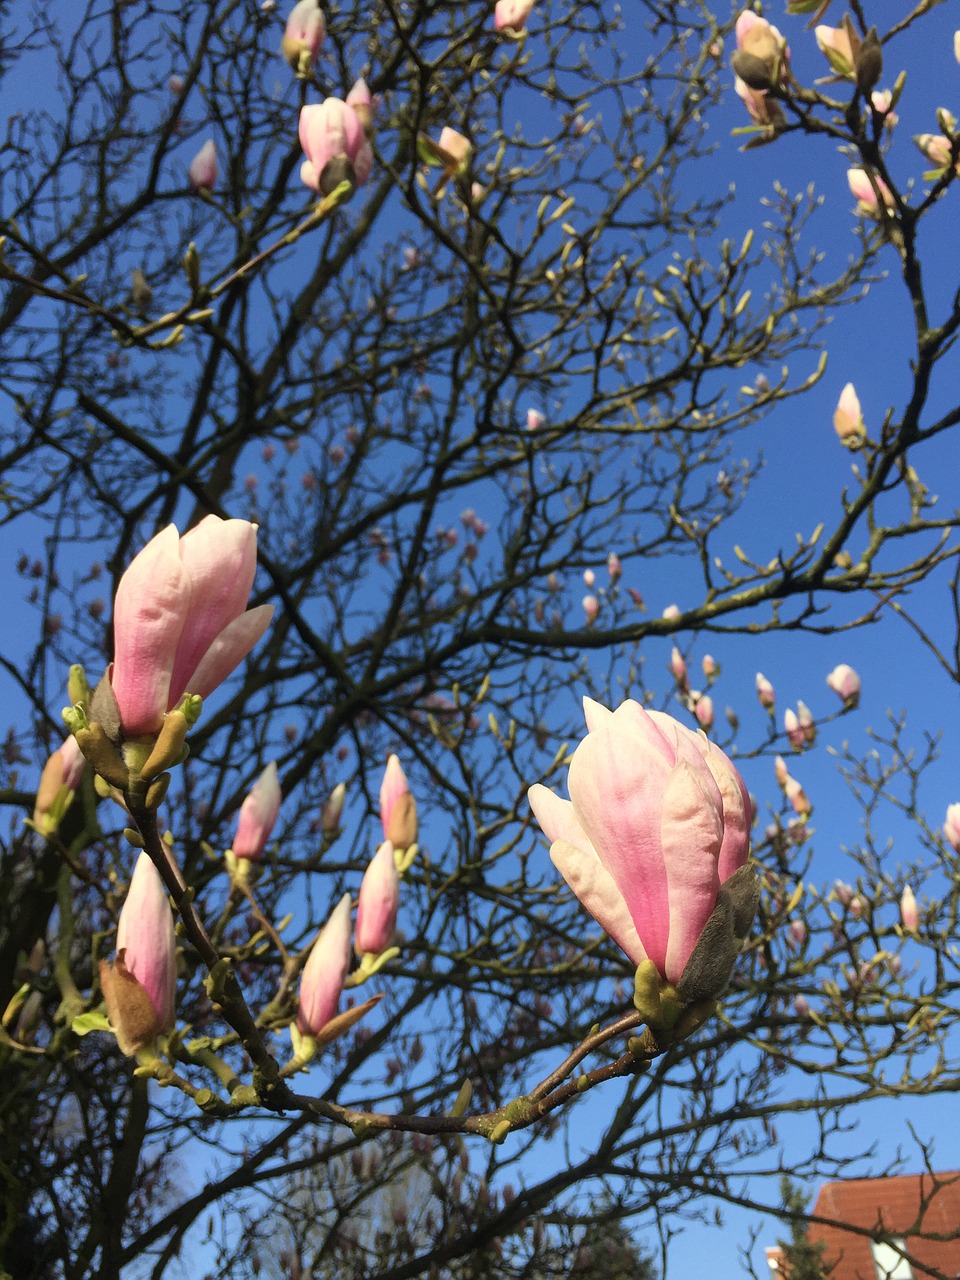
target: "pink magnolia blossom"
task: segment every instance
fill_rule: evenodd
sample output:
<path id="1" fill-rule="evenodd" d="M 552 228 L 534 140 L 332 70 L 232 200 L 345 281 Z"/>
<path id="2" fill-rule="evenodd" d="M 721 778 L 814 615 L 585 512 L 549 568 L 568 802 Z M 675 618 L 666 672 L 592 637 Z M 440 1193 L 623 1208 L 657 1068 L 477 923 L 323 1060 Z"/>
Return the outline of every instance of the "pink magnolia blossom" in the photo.
<path id="1" fill-rule="evenodd" d="M 211 514 L 181 538 L 173 524 L 157 534 L 137 556 L 121 578 L 114 604 L 115 658 L 109 674 L 125 736 L 157 733 L 166 712 L 178 704 L 185 693 L 208 696 L 234 669 L 262 636 L 273 614 L 272 605 L 245 610 L 256 570 L 256 526 L 244 520 L 223 520 Z"/>
<path id="2" fill-rule="evenodd" d="M 349 893 L 344 895 L 321 930 L 311 950 L 301 977 L 297 1026 L 301 1033 L 314 1036 L 318 1035 L 335 1014 L 350 963 L 351 899 Z"/>
<path id="3" fill-rule="evenodd" d="M 816 739 L 816 723 L 810 710 L 802 700 L 798 700 L 797 707 L 797 716 L 799 727 L 803 730 L 804 745 L 813 745 Z"/>
<path id="4" fill-rule="evenodd" d="M 299 124 L 299 137 L 306 159 L 301 167 L 300 176 L 305 185 L 323 196 L 332 192 L 341 181 L 346 180 L 357 186 L 364 184 L 372 171 L 373 153 L 361 120 L 356 110 L 339 99 L 330 97 L 322 103 L 304 106 L 301 110 Z"/>
<path id="5" fill-rule="evenodd" d="M 359 895 L 355 934 L 355 948 L 359 956 L 365 953 L 379 954 L 390 945 L 395 931 L 399 903 L 400 885 L 392 844 L 389 840 L 382 843 L 365 871 Z"/>
<path id="6" fill-rule="evenodd" d="M 592 624 L 597 618 L 600 610 L 600 603 L 597 597 L 591 594 L 586 594 L 582 600 L 582 605 L 588 625 Z"/>
<path id="7" fill-rule="evenodd" d="M 295 72 L 305 72 L 317 58 L 326 33 L 325 20 L 317 0 L 299 0 L 288 16 L 281 46 L 283 56 Z"/>
<path id="8" fill-rule="evenodd" d="M 725 754 L 701 735 L 691 732 L 665 713 L 645 711 L 637 702 L 628 699 L 614 713 L 590 699 L 583 699 L 588 733 L 573 754 L 568 779 L 571 800 L 564 800 L 540 784 L 529 789 L 530 806 L 551 843 L 550 857 L 581 903 L 636 965 L 649 958 L 663 978 L 678 983 L 721 898 L 724 912 L 731 909 L 731 896 L 721 895 L 721 888 L 747 863 L 751 804 L 742 780 Z M 732 950 L 723 983 L 736 955 Z M 740 926 L 743 913 L 734 907 Z"/>
<path id="9" fill-rule="evenodd" d="M 719 674 L 719 665 L 711 654 L 707 654 L 702 658 L 701 667 L 705 678 L 709 680 Z"/>
<path id="10" fill-rule="evenodd" d="M 790 778 L 788 767 L 782 756 L 778 755 L 775 759 L 775 775 L 778 785 L 783 789 L 785 789 Z"/>
<path id="11" fill-rule="evenodd" d="M 452 163 L 451 170 L 454 177 L 466 172 L 472 151 L 472 145 L 468 138 L 449 126 L 445 126 L 441 131 L 439 142 L 439 146 Z"/>
<path id="12" fill-rule="evenodd" d="M 373 126 L 374 101 L 369 88 L 364 78 L 360 77 L 354 84 L 348 93 L 346 99 L 346 105 L 354 110 L 360 120 L 365 132 L 369 138 L 372 132 Z"/>
<path id="13" fill-rule="evenodd" d="M 861 690 L 861 679 L 855 670 L 847 664 L 839 664 L 826 678 L 827 686 L 839 696 L 847 708 L 852 708 L 858 706 Z"/>
<path id="14" fill-rule="evenodd" d="M 406 849 L 417 840 L 417 821 L 416 804 L 397 754 L 391 754 L 387 763 L 379 794 L 381 820 L 385 839 L 389 841 L 398 849 Z"/>
<path id="15" fill-rule="evenodd" d="M 951 163 L 951 144 L 949 139 L 942 134 L 934 134 L 925 133 L 913 136 L 916 144 L 933 167 L 939 170 L 944 169 Z"/>
<path id="16" fill-rule="evenodd" d="M 766 91 L 753 89 L 744 82 L 738 75 L 734 77 L 734 89 L 747 109 L 750 116 L 756 123 L 770 127 L 775 127 L 784 122 L 784 114 L 777 101 L 767 96 Z"/>
<path id="17" fill-rule="evenodd" d="M 116 963 L 100 962 L 101 984 L 110 1019 L 122 1051 L 130 1057 L 175 1024 L 176 947 L 173 918 L 163 881 L 148 854 L 141 851 L 118 922 Z"/>
<path id="18" fill-rule="evenodd" d="M 527 409 L 526 420 L 526 426 L 529 431 L 536 431 L 545 423 L 545 416 L 540 412 L 533 408 Z"/>
<path id="19" fill-rule="evenodd" d="M 855 78 L 855 59 L 857 50 L 853 45 L 850 34 L 845 27 L 833 28 L 823 25 L 817 25 L 814 32 L 816 41 L 820 50 L 827 58 L 834 73 L 840 77 Z M 857 39 L 857 47 L 861 43 Z"/>
<path id="20" fill-rule="evenodd" d="M 714 724 L 715 714 L 713 701 L 710 696 L 702 694 L 695 699 L 694 714 L 702 730 L 709 731 Z"/>
<path id="21" fill-rule="evenodd" d="M 795 779 L 788 776 L 784 785 L 784 790 L 787 798 L 796 813 L 801 817 L 807 817 L 812 811 L 812 806 L 801 784 Z"/>
<path id="22" fill-rule="evenodd" d="M 191 162 L 188 172 L 189 180 L 195 191 L 212 191 L 216 184 L 219 174 L 219 167 L 215 143 L 213 139 L 209 139 L 203 145 Z"/>
<path id="23" fill-rule="evenodd" d="M 857 212 L 864 216 L 878 217 L 881 202 L 887 210 L 895 210 L 895 202 L 892 192 L 877 174 L 872 175 L 862 168 L 850 168 L 847 174 L 848 184 L 851 192 L 857 200 Z"/>
<path id="24" fill-rule="evenodd" d="M 266 767 L 243 802 L 239 816 L 237 830 L 232 847 L 234 855 L 238 858 L 257 861 L 261 858 L 279 813 L 281 802 L 281 794 L 276 763 L 271 761 Z"/>
<path id="25" fill-rule="evenodd" d="M 518 32 L 522 31 L 534 6 L 534 0 L 497 0 L 494 13 L 494 21 L 495 29 L 499 31 Z"/>
<path id="26" fill-rule="evenodd" d="M 946 840 L 956 852 L 960 853 L 960 803 L 949 805 L 946 814 L 946 819 L 943 830 Z"/>
<path id="27" fill-rule="evenodd" d="M 802 946 L 805 942 L 808 935 L 807 924 L 803 921 L 798 919 L 790 922 L 788 932 L 788 936 L 795 945 Z"/>
<path id="28" fill-rule="evenodd" d="M 775 691 L 773 685 L 762 673 L 758 672 L 756 676 L 756 686 L 758 699 L 762 707 L 769 710 L 773 708 L 775 704 Z"/>
<path id="29" fill-rule="evenodd" d="M 862 445 L 866 436 L 866 430 L 859 401 L 853 384 L 849 381 L 843 389 L 834 413 L 833 424 L 840 440 L 847 448 L 856 449 Z"/>
<path id="30" fill-rule="evenodd" d="M 668 668 L 678 685 L 683 686 L 686 684 L 688 669 L 687 664 L 678 648 L 675 645 L 672 649 L 670 662 Z"/>
<path id="31" fill-rule="evenodd" d="M 919 928 L 920 921 L 919 912 L 915 896 L 910 885 L 906 885 L 904 889 L 900 901 L 900 915 L 902 926 L 906 931 L 915 933 Z"/>
<path id="32" fill-rule="evenodd" d="M 784 730 L 791 745 L 795 751 L 801 751 L 807 743 L 807 737 L 805 729 L 801 723 L 798 716 L 792 709 L 788 708 L 784 714 Z"/>
<path id="33" fill-rule="evenodd" d="M 619 557 L 615 552 L 611 551 L 608 555 L 606 565 L 609 577 L 611 582 L 616 582 L 620 577 L 622 573 L 622 565 Z"/>
<path id="34" fill-rule="evenodd" d="M 794 996 L 793 1005 L 794 1011 L 798 1017 L 807 1017 L 810 1012 L 810 1006 L 808 1000 L 801 994 Z"/>
<path id="35" fill-rule="evenodd" d="M 50 756 L 44 766 L 38 787 L 33 816 L 34 824 L 43 835 L 51 835 L 56 831 L 72 797 L 79 785 L 85 766 L 85 759 L 75 738 L 71 735 Z"/>

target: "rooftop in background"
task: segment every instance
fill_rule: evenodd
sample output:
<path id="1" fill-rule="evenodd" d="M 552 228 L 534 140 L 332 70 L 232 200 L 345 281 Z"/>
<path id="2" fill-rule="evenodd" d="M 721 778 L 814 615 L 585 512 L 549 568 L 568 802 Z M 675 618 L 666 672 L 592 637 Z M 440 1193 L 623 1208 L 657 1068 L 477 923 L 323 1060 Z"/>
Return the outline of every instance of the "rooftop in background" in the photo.
<path id="1" fill-rule="evenodd" d="M 825 1184 L 818 1195 L 813 1211 L 809 1233 L 810 1242 L 825 1242 L 824 1273 L 831 1280 L 913 1280 L 924 1275 L 960 1276 L 960 1172 L 941 1173 L 838 1181 Z M 765 1249 L 772 1277 L 789 1280 L 780 1248 Z M 848 1230 L 843 1224 L 868 1232 L 883 1233 L 885 1242 Z"/>

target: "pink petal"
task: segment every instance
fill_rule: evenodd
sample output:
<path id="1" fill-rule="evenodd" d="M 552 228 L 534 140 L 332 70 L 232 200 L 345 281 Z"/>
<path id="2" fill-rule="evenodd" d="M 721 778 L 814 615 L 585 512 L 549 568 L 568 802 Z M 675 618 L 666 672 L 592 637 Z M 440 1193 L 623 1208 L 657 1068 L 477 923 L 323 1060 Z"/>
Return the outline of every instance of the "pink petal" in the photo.
<path id="1" fill-rule="evenodd" d="M 355 934 L 355 949 L 359 955 L 368 952 L 379 954 L 389 946 L 395 931 L 400 892 L 400 882 L 395 863 L 393 844 L 386 840 L 380 846 L 365 872 L 359 893 Z"/>
<path id="2" fill-rule="evenodd" d="M 121 578 L 114 602 L 114 627 L 115 655 L 111 682 L 126 735 L 148 734 L 158 730 L 168 706 L 170 683 L 177 647 L 190 605 L 189 580 L 179 556 L 179 538 L 176 528 L 171 525 L 155 536 L 133 561 Z"/>
<path id="3" fill-rule="evenodd" d="M 541 784 L 535 784 L 528 789 L 528 800 L 538 822 L 550 843 L 561 840 L 576 846 L 596 860 L 597 854 L 590 840 L 576 816 L 572 803 L 561 798 Z"/>
<path id="4" fill-rule="evenodd" d="M 171 684 L 171 699 L 174 703 L 186 689 L 186 683 L 215 639 L 245 610 L 256 572 L 256 526 L 244 519 L 223 520 L 214 515 L 209 515 L 180 539 L 179 554 L 190 581 L 190 608 L 179 643 Z"/>
<path id="5" fill-rule="evenodd" d="M 335 1014 L 350 962 L 351 900 L 349 893 L 344 895 L 321 930 L 312 948 L 303 971 L 300 988 L 300 1006 L 297 1022 L 299 1029 L 304 1033 L 316 1035 Z"/>
<path id="6" fill-rule="evenodd" d="M 630 958 L 634 965 L 639 965 L 647 956 L 625 901 L 615 882 L 593 853 L 588 853 L 561 838 L 551 843 L 550 856 L 555 866 L 580 902 L 602 928 Z"/>
<path id="7" fill-rule="evenodd" d="M 247 611 L 227 626 L 213 642 L 180 693 L 198 694 L 202 697 L 207 697 L 230 675 L 237 666 L 250 652 L 266 630 L 274 613 L 274 605 L 263 605 Z"/>
<path id="8" fill-rule="evenodd" d="M 684 761 L 673 771 L 663 797 L 661 816 L 661 836 L 668 910 L 665 919 L 650 922 L 656 928 L 657 948 L 662 945 L 664 958 L 662 969 L 645 926 L 638 925 L 638 930 L 660 971 L 672 982 L 679 981 L 687 961 L 717 901 L 721 881 L 717 869 L 723 830 L 722 809 L 715 784 L 707 773 L 707 780 Z"/>
<path id="9" fill-rule="evenodd" d="M 148 854 L 142 851 L 138 858 L 127 896 L 120 914 L 117 936 L 117 952 L 125 951 L 124 962 L 127 969 L 145 989 L 164 1029 L 170 1029 L 175 1023 L 175 959 L 176 955 L 174 923 L 166 891 L 160 876 Z"/>

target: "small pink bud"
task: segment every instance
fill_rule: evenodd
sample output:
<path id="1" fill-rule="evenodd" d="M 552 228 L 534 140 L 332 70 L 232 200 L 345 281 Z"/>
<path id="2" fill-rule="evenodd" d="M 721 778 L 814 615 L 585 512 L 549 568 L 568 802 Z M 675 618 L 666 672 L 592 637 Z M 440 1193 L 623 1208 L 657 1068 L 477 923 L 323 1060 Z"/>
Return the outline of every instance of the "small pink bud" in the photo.
<path id="1" fill-rule="evenodd" d="M 678 684 L 682 687 L 686 685 L 688 669 L 687 664 L 684 659 L 678 648 L 674 646 L 671 653 L 671 658 L 668 669 Z"/>
<path id="2" fill-rule="evenodd" d="M 795 1014 L 799 1017 L 804 1018 L 809 1016 L 810 1010 L 809 1002 L 801 993 L 794 997 L 793 1006 Z"/>
<path id="3" fill-rule="evenodd" d="M 704 676 L 709 680 L 715 678 L 719 671 L 719 666 L 711 655 L 708 654 L 703 657 L 701 665 Z"/>
<path id="4" fill-rule="evenodd" d="M 680 608 L 675 604 L 670 604 L 662 611 L 662 618 L 671 621 L 680 618 L 681 614 Z"/>
<path id="5" fill-rule="evenodd" d="M 191 185 L 195 191 L 213 191 L 219 175 L 219 168 L 215 142 L 210 138 L 203 145 L 190 164 L 188 174 Z"/>
<path id="6" fill-rule="evenodd" d="M 542 427 L 545 421 L 545 417 L 542 413 L 532 408 L 527 410 L 526 419 L 526 426 L 529 431 L 535 431 Z"/>
<path id="7" fill-rule="evenodd" d="M 599 613 L 600 606 L 598 598 L 591 594 L 583 596 L 582 605 L 588 625 L 593 623 L 596 619 Z"/>
<path id="8" fill-rule="evenodd" d="M 854 63 L 857 50 L 853 45 L 850 34 L 846 28 L 833 28 L 819 24 L 814 31 L 816 41 L 820 50 L 827 58 L 834 73 L 845 78 L 855 79 Z M 859 49 L 860 42 L 854 32 L 853 36 Z"/>
<path id="9" fill-rule="evenodd" d="M 900 901 L 900 917 L 903 928 L 909 932 L 916 933 L 919 928 L 920 918 L 916 899 L 911 887 L 907 885 L 904 889 Z"/>
<path id="10" fill-rule="evenodd" d="M 373 98 L 365 80 L 361 77 L 355 83 L 346 97 L 346 105 L 352 108 L 357 114 L 369 139 L 373 133 L 373 117 L 375 106 Z"/>
<path id="11" fill-rule="evenodd" d="M 85 760 L 75 739 L 71 734 L 48 759 L 43 769 L 37 792 L 32 822 L 42 834 L 48 836 L 56 832 L 83 775 Z"/>
<path id="12" fill-rule="evenodd" d="M 853 899 L 854 895 L 853 887 L 837 879 L 834 885 L 834 893 L 839 903 L 844 907 L 848 907 Z"/>
<path id="13" fill-rule="evenodd" d="M 162 1033 L 173 1028 L 175 1021 L 176 946 L 173 918 L 163 882 L 148 854 L 141 851 L 119 919 L 116 962 L 100 962 L 100 982 L 110 1020 L 122 1052 L 132 1057 Z"/>
<path id="14" fill-rule="evenodd" d="M 859 676 L 853 668 L 846 664 L 840 664 L 826 677 L 826 684 L 840 697 L 847 708 L 853 708 L 858 705 L 861 691 L 861 681 Z"/>
<path id="15" fill-rule="evenodd" d="M 775 775 L 779 786 L 785 790 L 789 777 L 789 770 L 782 756 L 778 755 L 775 760 Z"/>
<path id="16" fill-rule="evenodd" d="M 806 817 L 812 811 L 812 807 L 801 784 L 792 777 L 788 777 L 784 788 L 787 799 L 799 816 Z"/>
<path id="17" fill-rule="evenodd" d="M 756 676 L 756 686 L 758 698 L 761 706 L 769 710 L 773 708 L 775 704 L 775 693 L 773 685 L 763 674 L 758 672 Z"/>
<path id="18" fill-rule="evenodd" d="M 714 707 L 712 698 L 707 695 L 702 695 L 697 698 L 694 708 L 694 713 L 697 720 L 702 729 L 709 731 L 712 727 L 714 723 Z"/>
<path id="19" fill-rule="evenodd" d="M 262 856 L 278 815 L 281 803 L 281 794 L 276 763 L 271 761 L 265 768 L 241 806 L 236 835 L 232 846 L 234 855 L 238 858 L 258 861 Z"/>
<path id="20" fill-rule="evenodd" d="M 290 13 L 287 20 L 281 46 L 282 54 L 294 72 L 303 75 L 309 72 L 310 65 L 315 62 L 326 33 L 325 21 L 317 0 L 299 0 Z"/>
<path id="21" fill-rule="evenodd" d="M 297 1026 L 303 1034 L 317 1036 L 335 1014 L 350 963 L 351 900 L 349 893 L 343 896 L 314 942 L 301 977 Z"/>
<path id="22" fill-rule="evenodd" d="M 789 937 L 796 946 L 801 946 L 806 942 L 808 931 L 805 922 L 801 920 L 792 920 L 789 926 Z"/>
<path id="23" fill-rule="evenodd" d="M 881 203 L 887 211 L 895 210 L 896 203 L 891 191 L 879 176 L 862 168 L 850 168 L 847 177 L 850 190 L 858 202 L 856 212 L 862 216 L 879 217 Z"/>
<path id="24" fill-rule="evenodd" d="M 586 586 L 591 589 L 594 587 L 596 579 L 595 572 L 591 569 L 586 569 L 583 574 L 583 579 Z"/>
<path id="25" fill-rule="evenodd" d="M 939 169 L 945 169 L 951 162 L 951 145 L 949 139 L 942 134 L 935 134 L 924 133 L 914 136 L 914 141 L 934 168 Z"/>
<path id="26" fill-rule="evenodd" d="M 946 840 L 956 852 L 960 853 L 960 803 L 949 805 L 946 814 L 946 819 L 943 830 Z"/>
<path id="27" fill-rule="evenodd" d="M 847 383 L 844 387 L 835 410 L 833 420 L 834 426 L 841 443 L 851 450 L 860 449 L 866 437 L 866 430 L 859 401 L 852 383 Z"/>
<path id="28" fill-rule="evenodd" d="M 798 723 L 803 732 L 805 745 L 812 745 L 816 739 L 816 723 L 810 710 L 802 700 L 798 700 L 797 709 Z"/>
<path id="29" fill-rule="evenodd" d="M 616 553 L 611 551 L 608 555 L 606 563 L 609 577 L 611 582 L 616 582 L 622 574 L 622 567 L 620 559 Z"/>
<path id="30" fill-rule="evenodd" d="M 807 741 L 806 732 L 797 715 L 792 709 L 788 708 L 784 714 L 784 730 L 792 748 L 796 751 L 802 751 Z"/>
<path id="31" fill-rule="evenodd" d="M 346 787 L 344 783 L 339 783 L 334 788 L 324 805 L 321 814 L 321 828 L 325 836 L 333 836 L 339 829 L 345 799 Z"/>
<path id="32" fill-rule="evenodd" d="M 399 903 L 400 883 L 394 857 L 394 848 L 389 840 L 381 844 L 364 875 L 359 895 L 355 934 L 355 949 L 358 955 L 366 953 L 380 954 L 390 945 L 395 931 Z"/>
<path id="33" fill-rule="evenodd" d="M 379 794 L 381 819 L 385 840 L 391 841 L 396 849 L 406 849 L 417 840 L 417 819 L 416 804 L 398 757 L 391 753 L 386 767 Z"/>

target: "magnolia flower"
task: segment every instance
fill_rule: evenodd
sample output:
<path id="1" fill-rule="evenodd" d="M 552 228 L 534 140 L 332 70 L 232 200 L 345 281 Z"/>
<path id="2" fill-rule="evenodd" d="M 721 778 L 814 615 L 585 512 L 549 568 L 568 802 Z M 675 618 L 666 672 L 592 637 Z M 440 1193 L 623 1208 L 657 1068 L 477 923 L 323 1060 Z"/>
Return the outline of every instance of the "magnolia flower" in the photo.
<path id="1" fill-rule="evenodd" d="M 33 817 L 33 824 L 42 835 L 49 836 L 56 831 L 80 783 L 85 765 L 85 759 L 75 738 L 71 734 L 49 758 L 43 768 L 36 796 Z"/>
<path id="2" fill-rule="evenodd" d="M 569 802 L 538 783 L 528 792 L 532 809 L 551 844 L 550 857 L 584 907 L 637 966 L 649 958 L 662 978 L 677 984 L 683 1000 L 705 999 L 723 989 L 756 907 L 756 877 L 747 867 L 751 805 L 741 778 L 725 754 L 701 735 L 693 733 L 665 713 L 649 712 L 630 699 L 613 712 L 589 699 L 583 699 L 588 733 L 575 751 L 569 768 Z"/>
<path id="3" fill-rule="evenodd" d="M 924 133 L 914 136 L 914 141 L 927 159 L 936 170 L 944 170 L 951 164 L 951 141 L 943 134 L 936 134 Z M 960 172 L 960 163 L 956 166 Z"/>
<path id="4" fill-rule="evenodd" d="M 801 751 L 807 743 L 807 733 L 798 716 L 792 709 L 788 708 L 784 714 L 784 730 L 791 745 L 795 751 Z"/>
<path id="5" fill-rule="evenodd" d="M 189 180 L 195 191 L 212 191 L 216 184 L 219 174 L 219 168 L 215 142 L 210 138 L 201 148 L 191 162 L 188 172 Z"/>
<path id="6" fill-rule="evenodd" d="M 235 857 L 257 861 L 261 858 L 279 813 L 281 798 L 276 762 L 271 762 L 266 767 L 243 802 L 239 815 L 237 831 L 232 847 Z"/>
<path id="7" fill-rule="evenodd" d="M 856 212 L 864 216 L 879 217 L 881 201 L 887 210 L 895 210 L 895 200 L 891 191 L 879 176 L 862 168 L 850 168 L 847 174 L 848 184 L 851 192 L 858 201 Z"/>
<path id="8" fill-rule="evenodd" d="M 906 931 L 915 933 L 919 928 L 920 919 L 918 907 L 911 886 L 907 885 L 904 889 L 900 901 L 900 912 L 901 924 Z"/>
<path id="9" fill-rule="evenodd" d="M 783 789 L 785 789 L 790 778 L 788 767 L 782 756 L 777 755 L 774 762 L 775 775 L 778 785 Z"/>
<path id="10" fill-rule="evenodd" d="M 533 408 L 527 409 L 526 420 L 526 426 L 529 431 L 536 431 L 542 426 L 545 420 L 545 416 L 540 412 Z"/>
<path id="11" fill-rule="evenodd" d="M 678 685 L 682 686 L 686 683 L 688 669 L 687 664 L 679 650 L 676 646 L 673 646 L 671 653 L 671 658 L 668 669 Z"/>
<path id="12" fill-rule="evenodd" d="M 766 91 L 782 78 L 789 64 L 789 51 L 783 36 L 777 28 L 751 10 L 745 10 L 739 15 L 736 25 L 736 38 L 737 48 L 732 57 L 731 62 L 735 75 L 754 91 Z"/>
<path id="13" fill-rule="evenodd" d="M 620 577 L 622 573 L 622 565 L 619 557 L 615 552 L 611 551 L 608 555 L 606 563 L 607 571 L 611 582 L 616 582 Z"/>
<path id="14" fill-rule="evenodd" d="M 360 77 L 353 85 L 346 98 L 346 105 L 354 110 L 360 120 L 365 132 L 369 138 L 373 131 L 373 120 L 374 102 L 369 88 L 364 78 Z"/>
<path id="15" fill-rule="evenodd" d="M 366 953 L 379 954 L 389 946 L 395 931 L 399 903 L 400 883 L 395 861 L 393 844 L 388 840 L 382 843 L 365 871 L 359 895 L 355 934 L 355 949 L 358 955 Z"/>
<path id="16" fill-rule="evenodd" d="M 946 840 L 956 852 L 960 853 L 960 804 L 953 804 L 948 807 L 946 814 L 946 819 L 943 830 Z"/>
<path id="17" fill-rule="evenodd" d="M 863 443 L 866 437 L 866 430 L 859 401 L 853 384 L 848 382 L 843 389 L 833 416 L 833 425 L 842 444 L 849 449 L 858 449 Z"/>
<path id="18" fill-rule="evenodd" d="M 769 710 L 775 706 L 775 691 L 773 685 L 762 673 L 758 672 L 756 676 L 756 687 L 759 701 L 762 707 Z"/>
<path id="19" fill-rule="evenodd" d="M 766 91 L 753 89 L 738 76 L 734 78 L 734 89 L 746 107 L 751 117 L 756 123 L 775 129 L 784 123 L 785 118 L 779 103 L 768 97 Z"/>
<path id="20" fill-rule="evenodd" d="M 600 610 L 600 604 L 598 598 L 592 594 L 586 594 L 582 600 L 582 605 L 585 615 L 586 621 L 588 625 L 592 624 L 597 618 Z"/>
<path id="21" fill-rule="evenodd" d="M 305 185 L 322 195 L 328 195 L 345 179 L 355 187 L 363 184 L 369 176 L 373 166 L 373 153 L 360 117 L 355 109 L 339 99 L 330 97 L 322 103 L 303 106 L 299 121 L 299 137 L 306 159 L 301 167 L 300 176 Z"/>
<path id="22" fill-rule="evenodd" d="M 823 25 L 817 25 L 814 32 L 816 41 L 820 50 L 827 58 L 836 75 L 848 78 L 855 78 L 855 60 L 860 42 L 852 28 L 833 28 Z"/>
<path id="23" fill-rule="evenodd" d="M 256 526 L 244 520 L 223 520 L 211 514 L 181 538 L 173 524 L 157 534 L 137 556 L 121 578 L 114 604 L 115 657 L 109 674 L 124 736 L 157 733 L 167 712 L 179 703 L 185 693 L 207 696 L 232 672 L 265 632 L 273 613 L 272 605 L 245 610 L 256 570 Z"/>
<path id="24" fill-rule="evenodd" d="M 317 58 L 326 33 L 325 20 L 317 0 L 299 0 L 290 13 L 287 20 L 281 46 L 282 55 L 297 74 L 307 74 L 310 66 Z"/>
<path id="25" fill-rule="evenodd" d="M 861 690 L 861 681 L 859 676 L 853 668 L 846 664 L 839 664 L 826 678 L 826 684 L 841 698 L 846 708 L 852 708 L 858 706 Z"/>
<path id="26" fill-rule="evenodd" d="M 385 839 L 391 842 L 397 849 L 406 849 L 417 840 L 417 819 L 416 804 L 397 754 L 391 754 L 387 763 L 379 794 L 381 820 Z"/>
<path id="27" fill-rule="evenodd" d="M 335 1014 L 350 963 L 351 900 L 349 893 L 344 895 L 321 930 L 310 952 L 301 977 L 297 1026 L 300 1032 L 307 1035 L 317 1036 Z"/>
<path id="28" fill-rule="evenodd" d="M 701 728 L 705 731 L 709 731 L 713 727 L 715 717 L 713 699 L 708 695 L 701 694 L 695 698 L 694 714 Z"/>
<path id="29" fill-rule="evenodd" d="M 497 0 L 494 13 L 494 24 L 496 30 L 518 33 L 524 29 L 527 20 L 534 6 L 534 0 Z"/>
<path id="30" fill-rule="evenodd" d="M 803 732 L 805 745 L 812 745 L 816 739 L 816 724 L 813 716 L 810 710 L 802 700 L 798 700 L 797 709 L 797 716 L 799 725 Z"/>
<path id="31" fill-rule="evenodd" d="M 325 836 L 333 836 L 339 828 L 345 800 L 346 790 L 346 785 L 341 782 L 336 785 L 324 805 L 321 812 L 321 828 Z"/>
<path id="32" fill-rule="evenodd" d="M 174 922 L 164 885 L 149 855 L 141 851 L 119 919 L 116 962 L 100 962 L 100 981 L 111 1024 L 123 1053 L 131 1057 L 152 1042 L 158 1035 L 173 1028 L 175 1021 L 176 956 Z"/>

